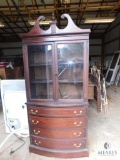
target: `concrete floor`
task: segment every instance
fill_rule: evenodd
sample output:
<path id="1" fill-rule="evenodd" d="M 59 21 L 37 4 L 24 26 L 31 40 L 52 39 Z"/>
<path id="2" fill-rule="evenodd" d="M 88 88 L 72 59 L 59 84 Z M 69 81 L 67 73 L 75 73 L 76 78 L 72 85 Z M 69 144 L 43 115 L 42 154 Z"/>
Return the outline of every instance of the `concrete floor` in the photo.
<path id="1" fill-rule="evenodd" d="M 105 112 L 99 113 L 97 113 L 95 105 L 95 101 L 90 102 L 90 105 L 88 109 L 89 122 L 88 123 L 88 142 L 89 152 L 90 156 L 85 158 L 74 158 L 71 160 L 120 160 L 120 87 L 109 87 L 107 90 L 108 95 L 113 99 L 113 102 L 112 102 L 108 100 L 109 104 L 109 109 L 108 114 L 103 113 Z M 10 151 L 15 149 L 19 147 L 21 145 L 21 141 L 19 140 L 14 136 L 13 135 L 1 149 L 0 152 L 0 160 L 61 160 L 58 158 L 53 158 L 45 157 L 31 153 L 30 154 L 28 149 L 29 145 L 29 138 L 24 138 L 25 142 L 26 142 L 24 146 L 11 155 L 10 156 Z M 5 132 L 5 128 L 4 123 L 2 110 L 1 108 L 0 117 L 0 144 L 4 140 L 7 135 Z M 109 144 L 110 148 L 106 149 L 104 147 L 105 142 Z"/>

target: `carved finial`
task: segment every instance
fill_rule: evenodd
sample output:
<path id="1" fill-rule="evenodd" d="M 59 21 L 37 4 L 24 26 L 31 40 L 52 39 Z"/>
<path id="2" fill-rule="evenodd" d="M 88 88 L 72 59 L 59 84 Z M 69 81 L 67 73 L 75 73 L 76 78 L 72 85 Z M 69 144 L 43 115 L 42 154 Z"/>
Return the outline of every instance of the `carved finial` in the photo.
<path id="1" fill-rule="evenodd" d="M 57 20 L 56 19 L 53 11 L 51 19 L 53 21 Z"/>
<path id="2" fill-rule="evenodd" d="M 54 13 L 53 11 L 52 16 L 51 21 L 52 19 L 51 26 L 51 33 L 56 33 L 56 19 Z"/>

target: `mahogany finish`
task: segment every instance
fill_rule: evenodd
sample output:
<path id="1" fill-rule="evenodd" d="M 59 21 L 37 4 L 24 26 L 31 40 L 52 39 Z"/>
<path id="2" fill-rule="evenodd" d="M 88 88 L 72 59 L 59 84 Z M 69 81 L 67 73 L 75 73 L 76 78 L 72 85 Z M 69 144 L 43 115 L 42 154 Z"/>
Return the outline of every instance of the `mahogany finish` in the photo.
<path id="1" fill-rule="evenodd" d="M 32 127 L 34 126 L 30 126 L 30 131 L 32 135 L 42 137 L 51 138 L 64 139 L 79 138 L 85 138 L 86 136 L 86 129 L 84 128 L 79 128 L 81 127 L 69 129 L 61 129 L 57 128 L 59 129 L 56 129 L 52 128 L 54 129 L 44 128 L 37 128 L 36 126 Z"/>
<path id="2" fill-rule="evenodd" d="M 78 107 L 80 106 L 76 107 L 71 107 L 73 108 L 68 107 L 66 111 L 66 108 L 60 108 L 56 106 L 56 108 L 53 108 L 49 107 L 51 108 L 40 107 L 32 106 L 28 108 L 28 113 L 31 115 L 43 116 L 52 117 L 70 117 L 79 116 L 77 117 L 82 116 L 86 116 L 87 112 L 87 108 L 86 106 L 84 107 Z"/>
<path id="3" fill-rule="evenodd" d="M 51 149 L 65 150 L 80 149 L 80 148 L 82 149 L 86 147 L 86 143 L 85 139 L 79 139 L 81 138 L 74 139 L 68 140 L 70 139 L 65 140 L 67 139 L 55 139 L 43 138 L 39 137 L 31 136 L 32 140 L 31 142 L 32 144 L 37 146 L 46 148 Z"/>
<path id="4" fill-rule="evenodd" d="M 90 29 L 81 29 L 76 26 L 73 22 L 71 18 L 68 14 L 63 14 L 61 18 L 68 18 L 68 24 L 66 28 L 60 29 L 56 26 L 56 22 L 54 18 L 50 25 L 50 28 L 46 31 L 42 30 L 39 26 L 39 21 L 45 18 L 41 15 L 37 20 L 34 27 L 30 32 L 25 34 L 21 34 L 23 45 L 23 52 L 24 62 L 25 78 L 27 94 L 27 100 L 28 116 L 30 136 L 30 151 L 37 154 L 51 157 L 66 158 L 74 158 L 85 157 L 89 155 L 87 147 L 87 126 L 88 120 L 87 116 L 88 100 L 88 87 L 89 45 L 89 37 Z"/>
<path id="5" fill-rule="evenodd" d="M 30 125 L 38 127 L 47 128 L 68 128 L 66 127 L 71 128 L 76 128 L 81 127 L 81 128 L 86 126 L 87 122 L 87 118 L 83 117 L 75 118 L 77 117 L 71 118 L 72 117 L 68 118 L 55 118 L 41 117 L 33 116 L 29 115 L 29 121 Z"/>

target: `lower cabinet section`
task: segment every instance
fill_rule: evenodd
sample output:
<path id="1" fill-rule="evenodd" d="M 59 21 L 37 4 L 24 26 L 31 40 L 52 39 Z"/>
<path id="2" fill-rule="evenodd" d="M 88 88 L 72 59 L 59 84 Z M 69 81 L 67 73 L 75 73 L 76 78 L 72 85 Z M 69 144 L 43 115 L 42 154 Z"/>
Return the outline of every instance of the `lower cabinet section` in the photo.
<path id="1" fill-rule="evenodd" d="M 52 108 L 45 106 L 47 107 L 31 106 L 29 105 L 28 111 L 29 113 L 28 117 L 29 119 L 30 139 L 30 152 L 31 152 L 42 155 L 51 157 L 64 158 L 71 158 L 86 157 L 88 156 L 87 143 L 87 130 L 87 106 L 85 105 L 79 107 L 78 105 L 74 107 L 69 107 L 66 103 L 66 107 L 59 106 L 59 108 L 51 107 Z M 69 114 L 67 114 L 67 109 L 69 112 Z M 56 113 L 55 115 L 52 113 Z"/>

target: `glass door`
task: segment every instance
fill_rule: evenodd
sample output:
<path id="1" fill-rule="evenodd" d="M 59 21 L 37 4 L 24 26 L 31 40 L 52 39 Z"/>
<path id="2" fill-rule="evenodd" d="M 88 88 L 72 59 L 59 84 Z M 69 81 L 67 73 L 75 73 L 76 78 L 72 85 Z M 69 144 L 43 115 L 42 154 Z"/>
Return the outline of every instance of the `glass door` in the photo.
<path id="1" fill-rule="evenodd" d="M 83 97 L 83 61 L 84 43 L 85 42 L 70 43 L 71 42 L 67 43 L 57 43 L 57 52 L 58 70 L 58 88 L 59 92 L 58 97 L 60 99 L 82 99 Z"/>
<path id="2" fill-rule="evenodd" d="M 28 57 L 29 73 L 30 91 L 31 98 L 34 99 L 53 99 L 53 76 L 52 72 L 53 68 L 52 51 L 52 44 L 32 45 L 34 44 L 28 46 Z"/>

